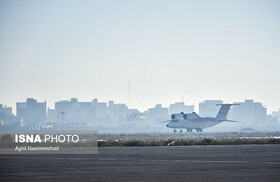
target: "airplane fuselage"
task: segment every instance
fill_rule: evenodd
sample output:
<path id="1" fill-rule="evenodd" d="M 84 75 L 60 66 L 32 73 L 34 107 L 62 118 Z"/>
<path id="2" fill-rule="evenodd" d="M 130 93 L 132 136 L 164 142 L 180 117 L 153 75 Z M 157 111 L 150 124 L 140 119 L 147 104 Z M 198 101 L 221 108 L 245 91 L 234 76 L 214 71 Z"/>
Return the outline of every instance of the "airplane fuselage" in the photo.
<path id="1" fill-rule="evenodd" d="M 177 121 L 173 122 L 175 121 L 170 122 L 166 125 L 168 128 L 185 129 L 203 129 L 211 127 L 218 124 L 222 122 L 221 120 L 217 120 L 214 118 L 206 117 L 208 118 L 200 118 L 189 120 L 181 119 L 177 119 Z"/>

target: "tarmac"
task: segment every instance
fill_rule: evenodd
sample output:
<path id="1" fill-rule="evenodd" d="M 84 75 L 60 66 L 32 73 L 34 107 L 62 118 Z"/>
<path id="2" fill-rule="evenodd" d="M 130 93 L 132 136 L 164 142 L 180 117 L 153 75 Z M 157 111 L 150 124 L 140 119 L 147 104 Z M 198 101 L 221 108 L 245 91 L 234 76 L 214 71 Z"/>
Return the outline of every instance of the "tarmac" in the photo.
<path id="1" fill-rule="evenodd" d="M 128 147 L 98 148 L 98 154 L 92 155 L 8 155 L 0 155 L 0 181 L 280 181 L 280 145 L 252 145 L 226 146 L 223 145 L 219 146 L 191 146 L 173 147 L 169 146 L 165 147 Z"/>

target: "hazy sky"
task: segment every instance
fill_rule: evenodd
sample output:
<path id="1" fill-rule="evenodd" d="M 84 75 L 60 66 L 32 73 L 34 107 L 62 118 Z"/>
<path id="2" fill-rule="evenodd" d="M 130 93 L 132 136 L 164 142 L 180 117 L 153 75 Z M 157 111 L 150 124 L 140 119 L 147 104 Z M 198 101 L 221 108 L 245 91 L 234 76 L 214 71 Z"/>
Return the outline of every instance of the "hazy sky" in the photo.
<path id="1" fill-rule="evenodd" d="M 221 99 L 227 102 L 240 101 L 247 99 L 253 99 L 262 103 L 267 106 L 269 112 L 280 109 L 280 0 L 236 0 L 230 1 L 168 0 L 139 0 L 59 1 L 29 1 L 25 0 L 13 1 L 0 1 L 0 103 L 15 107 L 16 101 L 25 101 L 27 97 L 33 97 L 40 101 L 47 100 L 48 106 L 53 108 L 55 101 L 76 97 L 81 101 L 90 101 L 94 98 L 104 101 L 113 100 L 118 103 L 128 103 L 128 81 L 131 80 L 131 107 L 143 110 L 155 106 L 158 102 L 166 106 L 172 103 L 184 100 L 188 104 L 196 104 L 206 99 Z"/>

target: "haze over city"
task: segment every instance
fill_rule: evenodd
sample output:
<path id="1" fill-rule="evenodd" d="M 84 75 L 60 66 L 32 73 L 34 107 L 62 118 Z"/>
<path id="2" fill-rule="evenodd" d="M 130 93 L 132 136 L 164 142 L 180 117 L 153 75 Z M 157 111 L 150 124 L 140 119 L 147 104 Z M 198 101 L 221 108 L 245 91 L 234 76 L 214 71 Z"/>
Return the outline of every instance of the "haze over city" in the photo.
<path id="1" fill-rule="evenodd" d="M 267 105 L 268 114 L 280 108 L 280 87 L 279 83 L 280 73 L 280 34 L 280 2 L 275 0 L 261 1 L 252 0 L 246 1 L 136 1 L 2 1 L 0 3 L 0 86 L 1 90 L 0 99 L 1 103 L 15 108 L 16 101 L 24 101 L 29 97 L 33 97 L 39 100 L 47 100 L 49 107 L 53 108 L 56 101 L 77 97 L 81 101 L 88 101 L 98 97 L 100 101 L 114 100 L 118 103 L 128 103 L 128 83 L 131 79 L 131 97 L 130 108 L 136 108 L 143 111 L 160 103 L 165 107 L 176 101 L 184 101 L 188 104 L 197 106 L 200 101 L 212 99 L 220 99 L 228 103 L 253 99 Z"/>
<path id="2" fill-rule="evenodd" d="M 280 0 L 0 0 L 0 181 L 99 181 L 197 181 L 240 181 L 244 182 L 271 181 L 280 181 L 280 32 Z"/>

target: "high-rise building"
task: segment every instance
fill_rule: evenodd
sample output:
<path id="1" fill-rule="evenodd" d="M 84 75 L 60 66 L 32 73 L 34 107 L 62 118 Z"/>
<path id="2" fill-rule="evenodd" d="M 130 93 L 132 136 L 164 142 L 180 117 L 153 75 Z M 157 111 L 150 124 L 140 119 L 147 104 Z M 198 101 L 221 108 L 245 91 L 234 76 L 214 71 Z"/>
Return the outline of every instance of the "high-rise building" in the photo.
<path id="1" fill-rule="evenodd" d="M 12 116 L 13 115 L 12 112 L 12 107 L 2 106 L 4 105 L 0 104 L 0 114 L 3 114 L 7 116 Z"/>
<path id="2" fill-rule="evenodd" d="M 242 128 L 247 128 L 247 127 L 255 129 L 261 129 L 265 127 L 267 119 L 267 111 L 266 107 L 261 104 L 263 103 L 255 102 L 252 100 L 245 100 L 245 102 L 234 102 L 234 104 L 238 104 L 240 105 L 233 106 L 230 110 L 228 116 L 230 119 L 238 121 L 235 125 L 237 125 L 241 127 Z"/>
<path id="3" fill-rule="evenodd" d="M 60 101 L 55 103 L 55 108 L 57 117 L 57 121 L 60 123 L 69 124 L 88 123 L 91 123 L 94 119 L 95 112 L 91 102 L 77 102 L 79 101 L 75 98 L 71 98 L 71 100 L 69 101 Z"/>
<path id="4" fill-rule="evenodd" d="M 161 104 L 158 104 L 154 107 L 156 108 L 151 108 L 146 112 L 145 113 L 150 121 L 151 126 L 153 127 L 157 127 L 166 126 L 164 125 L 160 125 L 161 122 L 168 119 L 169 118 L 168 115 L 168 108 L 163 108 Z"/>
<path id="5" fill-rule="evenodd" d="M 171 104 L 169 107 L 169 115 L 176 113 L 180 113 L 182 112 L 186 113 L 190 113 L 194 112 L 194 106 L 192 105 L 185 105 L 184 102 L 176 102 L 175 104 Z"/>
<path id="6" fill-rule="evenodd" d="M 55 109 L 52 109 L 48 108 L 47 111 L 47 122 L 56 122 L 57 118 L 57 114 Z"/>
<path id="7" fill-rule="evenodd" d="M 129 112 L 128 111 L 128 106 L 127 108 L 126 104 L 115 104 L 114 101 L 109 101 L 108 110 L 109 117 L 110 117 L 113 122 L 114 125 L 118 125 L 118 122 L 121 121 L 126 121 L 128 117 Z"/>
<path id="8" fill-rule="evenodd" d="M 92 107 L 94 108 L 95 114 L 95 119 L 97 120 L 101 120 L 107 118 L 107 103 L 105 102 L 98 102 L 98 101 L 96 98 L 92 100 Z"/>
<path id="9" fill-rule="evenodd" d="M 12 114 L 12 107 L 2 106 L 4 105 L 0 104 L 0 127 L 11 125 L 16 123 L 17 122 L 17 118 Z"/>
<path id="10" fill-rule="evenodd" d="M 140 113 L 137 109 L 128 109 L 128 116 L 127 120 L 130 121 L 136 121 L 137 120 Z"/>
<path id="11" fill-rule="evenodd" d="M 16 104 L 17 108 L 17 117 L 21 120 L 23 120 L 24 124 L 34 124 L 42 123 L 46 122 L 46 101 L 44 102 L 36 102 L 38 101 L 32 98 L 27 98 L 26 102 L 19 102 Z"/>
<path id="12" fill-rule="evenodd" d="M 273 111 L 271 116 L 274 118 L 276 118 L 277 121 L 280 122 L 280 109 L 277 111 Z"/>
<path id="13" fill-rule="evenodd" d="M 221 100 L 206 100 L 200 103 L 199 104 L 199 115 L 202 116 L 216 117 L 218 112 L 220 108 L 221 107 L 216 105 L 219 104 L 223 104 L 223 101 Z"/>

